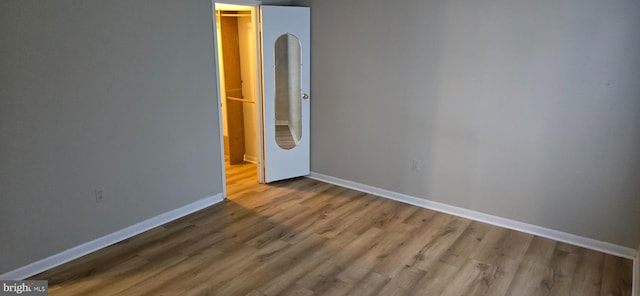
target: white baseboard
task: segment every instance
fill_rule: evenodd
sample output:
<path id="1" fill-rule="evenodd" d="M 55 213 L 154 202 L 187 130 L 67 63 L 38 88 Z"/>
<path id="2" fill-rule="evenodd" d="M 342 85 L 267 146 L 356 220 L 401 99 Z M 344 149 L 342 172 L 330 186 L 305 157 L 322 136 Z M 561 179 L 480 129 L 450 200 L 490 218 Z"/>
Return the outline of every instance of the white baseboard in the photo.
<path id="1" fill-rule="evenodd" d="M 275 123 L 277 126 L 282 126 L 286 125 L 287 126 L 289 125 L 289 121 L 287 120 L 276 120 Z"/>
<path id="2" fill-rule="evenodd" d="M 318 173 L 312 172 L 308 177 L 317 180 L 368 193 L 409 204 L 450 214 L 486 223 L 543 237 L 610 254 L 630 259 L 635 259 L 637 254 L 637 250 L 601 241 L 547 228 L 497 216 L 487 214 L 459 207 L 415 197 L 379 188 L 334 177 Z"/>
<path id="3" fill-rule="evenodd" d="M 192 203 L 148 219 L 133 225 L 80 245 L 14 270 L 0 275 L 0 280 L 22 280 L 29 277 L 78 258 L 136 235 L 187 215 L 217 203 L 223 201 L 223 197 L 221 193 L 216 195 L 198 200 Z"/>
<path id="4" fill-rule="evenodd" d="M 258 162 L 258 158 L 256 156 L 252 155 L 244 154 L 243 159 L 245 162 L 254 163 L 252 164 L 257 164 Z"/>

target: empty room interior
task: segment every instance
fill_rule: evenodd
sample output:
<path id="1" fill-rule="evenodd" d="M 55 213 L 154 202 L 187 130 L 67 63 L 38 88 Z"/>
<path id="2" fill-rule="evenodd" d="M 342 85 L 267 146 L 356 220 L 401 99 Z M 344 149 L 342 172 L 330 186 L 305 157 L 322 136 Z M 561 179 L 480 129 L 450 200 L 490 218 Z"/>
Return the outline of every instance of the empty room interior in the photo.
<path id="1" fill-rule="evenodd" d="M 188 1 L 2 0 L 0 8 L 0 281 L 45 280 L 51 295 L 639 295 L 640 262 L 640 1 L 418 0 L 393 1 L 281 0 Z"/>

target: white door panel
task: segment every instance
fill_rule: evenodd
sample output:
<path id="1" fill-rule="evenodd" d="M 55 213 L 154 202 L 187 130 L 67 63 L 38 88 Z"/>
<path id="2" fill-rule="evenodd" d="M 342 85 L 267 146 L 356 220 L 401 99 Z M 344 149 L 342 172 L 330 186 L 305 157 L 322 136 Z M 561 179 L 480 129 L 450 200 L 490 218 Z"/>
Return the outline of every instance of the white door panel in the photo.
<path id="1" fill-rule="evenodd" d="M 295 7 L 261 6 L 263 69 L 263 93 L 264 165 L 265 183 L 301 176 L 308 175 L 310 170 L 310 102 L 308 98 L 310 79 L 310 11 L 308 7 Z"/>

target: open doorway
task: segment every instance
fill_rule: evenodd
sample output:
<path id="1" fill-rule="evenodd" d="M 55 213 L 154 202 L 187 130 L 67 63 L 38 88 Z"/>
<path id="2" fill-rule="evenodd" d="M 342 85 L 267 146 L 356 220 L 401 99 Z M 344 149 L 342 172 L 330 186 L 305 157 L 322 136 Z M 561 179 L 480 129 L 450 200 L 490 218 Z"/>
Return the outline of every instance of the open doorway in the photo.
<path id="1" fill-rule="evenodd" d="M 218 60 L 221 136 L 224 143 L 225 179 L 223 190 L 225 197 L 230 197 L 238 186 L 242 189 L 257 183 L 268 183 L 308 175 L 310 171 L 310 107 L 308 94 L 310 75 L 310 13 L 307 7 L 263 6 L 258 3 L 235 5 L 215 3 L 216 51 Z M 250 170 L 256 173 L 249 175 Z"/>
<path id="2" fill-rule="evenodd" d="M 261 157 L 260 120 L 260 62 L 256 10 L 256 6 L 235 5 L 216 3 L 215 8 L 218 63 L 224 148 L 226 196 L 231 196 L 246 187 L 261 181 L 260 164 Z"/>

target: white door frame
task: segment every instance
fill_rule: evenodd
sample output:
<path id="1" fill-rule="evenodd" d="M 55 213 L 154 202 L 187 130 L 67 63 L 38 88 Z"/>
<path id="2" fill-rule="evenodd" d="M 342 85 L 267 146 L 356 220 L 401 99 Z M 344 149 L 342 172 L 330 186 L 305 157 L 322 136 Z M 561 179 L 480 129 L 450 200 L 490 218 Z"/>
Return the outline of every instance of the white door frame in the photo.
<path id="1" fill-rule="evenodd" d="M 218 41 L 216 9 L 216 3 L 238 5 L 252 7 L 252 20 L 255 25 L 254 31 L 256 48 L 255 55 L 255 59 L 256 79 L 256 113 L 257 117 L 256 121 L 258 134 L 258 159 L 257 163 L 258 179 L 259 183 L 264 183 L 264 171 L 263 166 L 264 156 L 263 139 L 264 135 L 263 128 L 263 114 L 262 91 L 262 63 L 259 14 L 259 8 L 262 4 L 261 1 L 247 0 L 230 0 L 224 1 L 212 0 L 212 18 L 213 38 L 215 66 L 218 104 L 219 130 L 219 138 L 221 150 L 221 166 L 222 196 L 226 199 L 227 195 L 224 138 L 224 130 L 222 121 L 222 102 L 220 72 L 220 64 L 218 48 Z"/>

